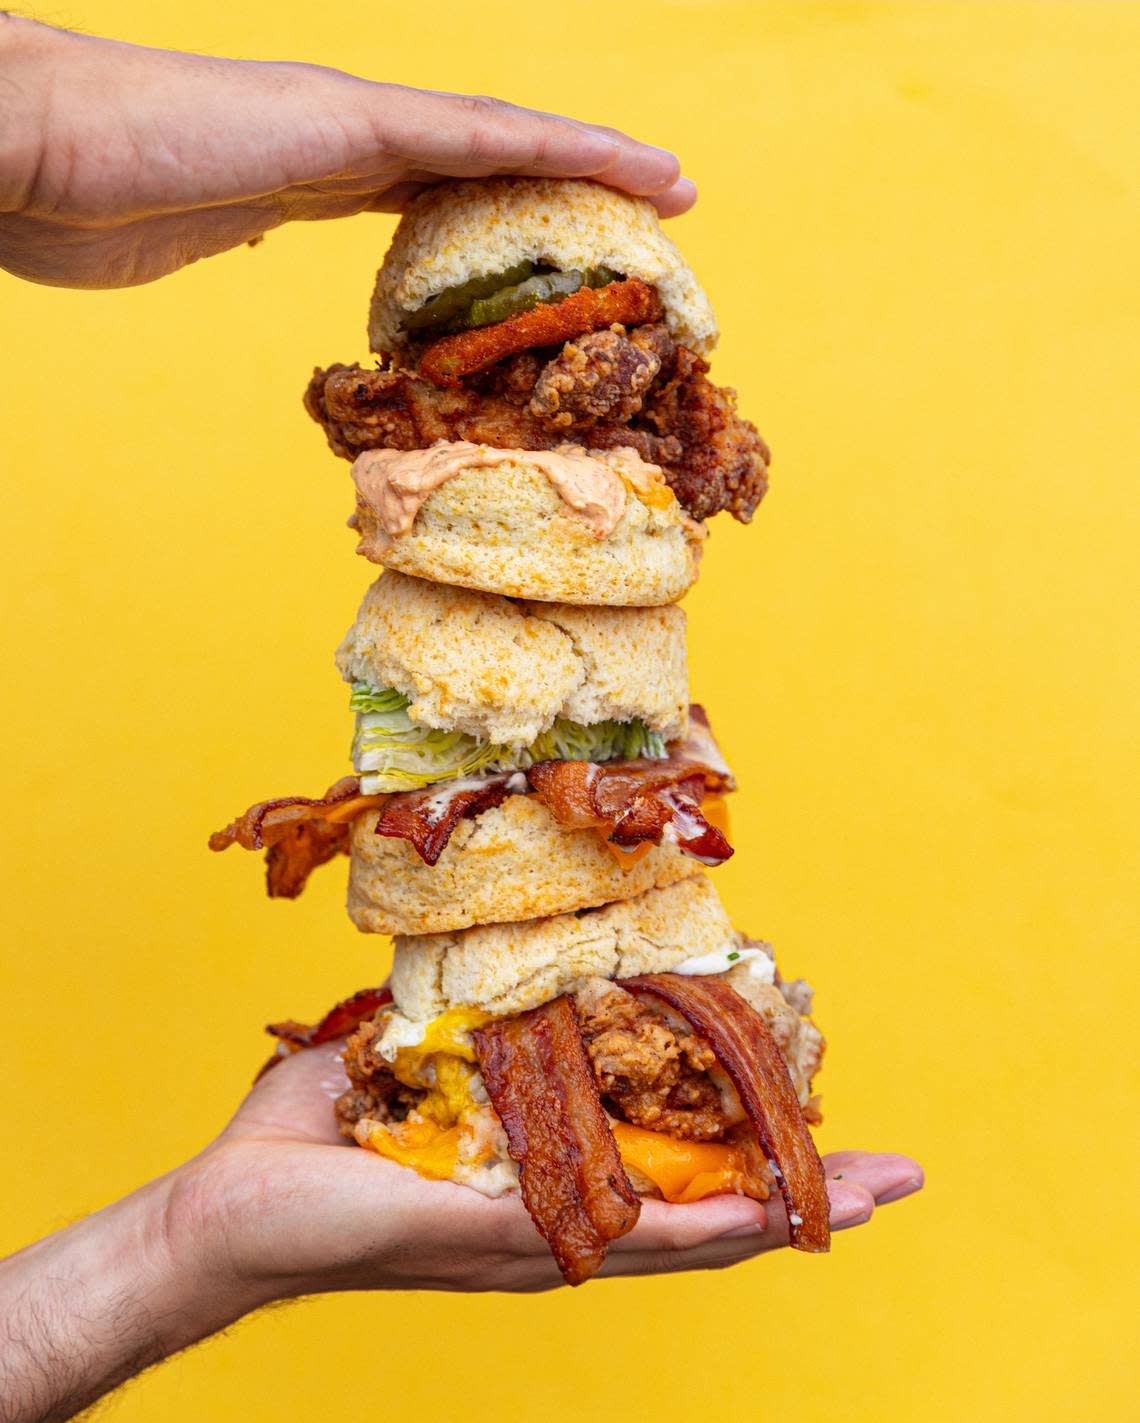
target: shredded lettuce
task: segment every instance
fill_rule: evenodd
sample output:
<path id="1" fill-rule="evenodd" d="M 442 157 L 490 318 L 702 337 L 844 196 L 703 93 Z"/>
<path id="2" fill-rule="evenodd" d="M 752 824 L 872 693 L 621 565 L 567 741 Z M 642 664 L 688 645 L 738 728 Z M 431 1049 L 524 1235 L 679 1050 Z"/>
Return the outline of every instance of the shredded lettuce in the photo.
<path id="1" fill-rule="evenodd" d="M 659 758 L 665 756 L 665 743 L 662 735 L 651 731 L 640 719 L 624 722 L 609 720 L 585 726 L 559 717 L 548 732 L 540 735 L 526 753 L 530 759 L 524 764 L 550 759 L 604 761 L 645 757 Z"/>
<path id="2" fill-rule="evenodd" d="M 466 733 L 447 731 L 415 724 L 407 714 L 408 699 L 392 689 L 379 689 L 364 683 L 354 684 L 349 706 L 356 712 L 356 730 L 352 748 L 354 769 L 361 777 L 361 788 L 365 795 L 423 788 L 436 782 L 511 769 L 525 769 L 538 761 L 552 759 L 604 761 L 642 757 L 660 758 L 666 754 L 664 738 L 637 719 L 628 722 L 606 721 L 587 726 L 560 718 L 528 748 L 520 749 L 482 741 Z"/>
<path id="3" fill-rule="evenodd" d="M 383 713 L 404 711 L 409 704 L 409 699 L 393 689 L 377 689 L 365 683 L 358 682 L 353 685 L 350 701 L 350 710 L 359 713 Z"/>

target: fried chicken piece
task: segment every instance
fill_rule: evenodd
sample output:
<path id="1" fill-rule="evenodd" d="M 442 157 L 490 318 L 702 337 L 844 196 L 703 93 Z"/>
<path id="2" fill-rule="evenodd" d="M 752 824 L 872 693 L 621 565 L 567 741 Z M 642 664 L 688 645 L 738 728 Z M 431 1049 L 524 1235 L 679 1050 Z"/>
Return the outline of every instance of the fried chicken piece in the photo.
<path id="1" fill-rule="evenodd" d="M 681 444 L 610 422 L 591 427 L 554 427 L 531 413 L 518 399 L 518 372 L 480 388 L 439 389 L 408 369 L 365 370 L 357 366 L 336 365 L 315 372 L 304 397 L 306 409 L 324 429 L 333 452 L 351 460 L 365 449 L 386 448 L 407 450 L 425 448 L 436 440 L 468 440 L 504 448 L 547 450 L 564 443 L 581 443 L 597 449 L 629 444 L 649 462 L 664 463 L 658 454 L 681 458 Z"/>
<path id="2" fill-rule="evenodd" d="M 589 334 L 567 342 L 558 356 L 545 365 L 533 386 L 528 409 L 534 415 L 559 428 L 590 425 L 606 418 L 624 423 L 641 410 L 644 395 L 674 348 L 665 327 L 649 325 L 636 328 L 631 337 L 619 326 Z"/>
<path id="3" fill-rule="evenodd" d="M 643 419 L 662 436 L 678 439 L 684 451 L 684 459 L 670 472 L 669 482 L 677 497 L 695 519 L 704 519 L 721 510 L 730 511 L 740 522 L 748 523 L 768 488 L 767 470 L 772 454 L 754 425 L 736 414 L 736 391 L 717 386 L 707 379 L 708 363 L 685 348 L 678 346 L 675 370 L 662 388 L 654 391 L 643 412 Z"/>
<path id="4" fill-rule="evenodd" d="M 405 450 L 424 448 L 438 440 L 465 440 L 509 446 L 527 433 L 525 416 L 520 427 L 519 406 L 503 397 L 485 397 L 470 389 L 441 390 L 408 369 L 365 370 L 357 365 L 334 364 L 325 370 L 316 369 L 303 398 L 307 411 L 324 429 L 333 452 L 351 460 L 365 449 L 386 448 Z M 536 438 L 540 434 L 538 422 L 534 423 Z"/>
<path id="5" fill-rule="evenodd" d="M 324 429 L 332 451 L 348 460 L 371 448 L 420 449 L 438 440 L 468 440 L 501 448 L 547 450 L 567 442 L 595 450 L 631 446 L 645 461 L 661 466 L 680 503 L 693 518 L 704 519 L 725 508 L 747 523 L 766 490 L 769 451 L 753 425 L 735 414 L 735 396 L 706 379 L 707 364 L 685 348 L 675 346 L 663 327 L 647 324 L 620 338 L 647 359 L 626 354 L 584 394 L 560 390 L 556 409 L 551 390 L 564 355 L 554 352 L 543 363 L 534 351 L 519 353 L 460 387 L 440 389 L 409 368 L 370 370 L 337 364 L 314 373 L 305 395 L 305 408 Z M 641 408 L 628 422 L 595 414 L 603 400 L 615 399 L 617 415 L 639 396 L 630 385 L 655 359 L 660 367 L 640 396 Z M 570 344 L 584 347 L 586 338 Z"/>
<path id="6" fill-rule="evenodd" d="M 581 993 L 577 1000 L 579 1023 L 601 1095 L 616 1113 L 633 1124 L 683 1139 L 706 1140 L 721 1138 L 732 1124 L 724 1111 L 720 1091 L 707 1073 L 717 1061 L 708 1043 L 693 1034 L 676 1035 L 661 1014 L 617 988 L 599 994 Z"/>
<path id="7" fill-rule="evenodd" d="M 598 288 L 584 287 L 557 303 L 540 305 L 494 324 L 446 336 L 428 345 L 420 357 L 419 372 L 438 387 L 454 387 L 465 377 L 483 370 L 515 352 L 562 343 L 583 333 L 600 330 L 618 322 L 631 325 L 659 320 L 663 310 L 653 286 L 633 277 Z"/>
<path id="8" fill-rule="evenodd" d="M 529 403 L 537 381 L 548 359 L 545 353 L 535 350 L 527 350 L 515 354 L 469 380 L 466 384 L 486 396 L 499 396 L 515 406 L 525 406 Z"/>
<path id="9" fill-rule="evenodd" d="M 375 1052 L 374 1045 L 384 1029 L 382 1023 L 372 1020 L 362 1024 L 347 1039 L 343 1058 L 345 1070 L 351 1085 L 334 1103 L 334 1112 L 342 1134 L 352 1140 L 355 1123 L 365 1117 L 384 1122 L 403 1121 L 424 1095 L 424 1091 L 401 1084 L 393 1075 L 389 1064 Z"/>

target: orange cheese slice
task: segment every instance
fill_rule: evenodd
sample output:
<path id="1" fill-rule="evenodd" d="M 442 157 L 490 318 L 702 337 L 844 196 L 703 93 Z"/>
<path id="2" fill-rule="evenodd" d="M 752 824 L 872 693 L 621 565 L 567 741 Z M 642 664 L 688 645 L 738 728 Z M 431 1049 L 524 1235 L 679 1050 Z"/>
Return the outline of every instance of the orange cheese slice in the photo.
<path id="1" fill-rule="evenodd" d="M 451 1178 L 457 1162 L 461 1127 L 457 1125 L 444 1130 L 431 1121 L 408 1121 L 387 1125 L 371 1120 L 358 1123 L 356 1137 L 359 1144 L 396 1163 L 413 1169 L 426 1178 L 442 1180 Z"/>
<path id="2" fill-rule="evenodd" d="M 745 1193 L 746 1163 L 743 1151 L 732 1145 L 680 1140 L 623 1122 L 612 1122 L 611 1126 L 623 1163 L 633 1167 L 653 1182 L 669 1203 L 689 1203 L 714 1194 Z"/>

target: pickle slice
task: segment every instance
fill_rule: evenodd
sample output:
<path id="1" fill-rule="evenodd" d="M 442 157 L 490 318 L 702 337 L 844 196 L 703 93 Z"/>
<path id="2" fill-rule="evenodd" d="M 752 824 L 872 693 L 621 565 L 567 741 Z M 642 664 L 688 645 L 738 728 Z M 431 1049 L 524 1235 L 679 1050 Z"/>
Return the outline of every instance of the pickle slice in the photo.
<path id="1" fill-rule="evenodd" d="M 536 270 L 532 262 L 522 262 L 502 272 L 474 278 L 456 286 L 447 289 L 428 299 L 423 306 L 403 317 L 403 330 L 410 331 L 426 329 L 445 324 L 468 308 L 474 300 L 491 296 L 502 289 L 524 282 Z"/>
<path id="2" fill-rule="evenodd" d="M 599 288 L 620 279 L 619 274 L 604 266 L 564 272 L 544 270 L 536 272 L 534 263 L 524 262 L 501 273 L 474 279 L 441 292 L 406 317 L 403 324 L 405 331 L 454 332 L 496 324 L 538 305 L 557 302 L 584 287 Z"/>
<path id="3" fill-rule="evenodd" d="M 541 304 L 555 303 L 573 294 L 584 286 L 597 287 L 607 285 L 617 278 L 608 268 L 592 268 L 582 272 L 576 271 L 539 273 L 516 285 L 504 288 L 487 297 L 473 301 L 466 313 L 455 318 L 450 329 L 456 330 L 477 328 L 501 322 Z"/>
<path id="4" fill-rule="evenodd" d="M 576 292 L 583 284 L 581 273 L 575 271 L 538 274 L 521 283 L 506 287 L 485 298 L 474 300 L 465 314 L 456 321 L 457 327 L 463 329 L 476 328 L 498 323 L 538 305 L 558 301 Z"/>

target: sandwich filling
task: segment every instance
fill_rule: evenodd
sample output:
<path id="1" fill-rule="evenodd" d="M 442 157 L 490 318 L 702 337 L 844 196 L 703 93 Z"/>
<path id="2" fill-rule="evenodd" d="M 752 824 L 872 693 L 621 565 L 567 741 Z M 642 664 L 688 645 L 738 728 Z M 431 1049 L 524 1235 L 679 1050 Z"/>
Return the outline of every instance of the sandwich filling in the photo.
<path id="1" fill-rule="evenodd" d="M 296 898 L 314 869 L 350 849 L 352 822 L 362 815 L 376 816 L 372 827 L 379 836 L 406 840 L 428 866 L 437 863 L 457 825 L 498 806 L 510 795 L 534 795 L 565 829 L 594 829 L 621 856 L 647 845 L 671 844 L 709 866 L 731 857 L 722 797 L 736 786 L 700 706 L 691 706 L 686 736 L 662 748 L 659 736 L 640 722 L 603 722 L 586 727 L 560 718 L 528 748 L 490 746 L 464 733 L 434 730 L 409 721 L 402 693 L 358 685 L 353 693 L 358 719 L 353 755 L 361 774 L 340 779 L 320 798 L 288 797 L 257 803 L 209 838 L 216 852 L 235 844 L 267 853 L 267 888 L 271 897 Z M 420 788 L 383 791 L 381 785 Z"/>
<path id="2" fill-rule="evenodd" d="M 537 271 L 520 280 L 518 268 L 477 280 L 482 296 L 470 296 L 473 284 L 439 293 L 406 317 L 400 349 L 385 354 L 376 370 L 337 364 L 315 371 L 304 397 L 307 410 L 324 429 L 333 452 L 354 461 L 367 451 L 423 451 L 445 440 L 504 451 L 553 452 L 569 446 L 597 453 L 628 449 L 646 465 L 659 468 L 684 510 L 697 521 L 723 510 L 748 523 L 766 490 L 770 451 L 753 424 L 737 414 L 735 392 L 707 380 L 708 363 L 669 334 L 657 293 L 650 284 L 612 272 Z M 599 529 L 613 516 L 610 506 L 588 502 Z M 379 466 L 369 461 L 356 472 L 371 475 Z"/>
<path id="3" fill-rule="evenodd" d="M 517 460 L 541 471 L 568 509 L 600 540 L 610 536 L 622 518 L 630 491 L 650 506 L 667 507 L 675 502 L 658 466 L 646 464 L 634 449 L 622 448 L 591 453 L 571 444 L 547 451 L 504 450 L 468 441 L 438 442 L 425 449 L 402 451 L 387 449 L 366 450 L 353 462 L 352 475 L 357 491 L 357 509 L 353 519 L 362 536 L 359 552 L 374 561 L 381 561 L 393 541 L 410 532 L 420 508 L 432 492 L 464 470 L 494 467 Z"/>
<path id="4" fill-rule="evenodd" d="M 408 714 L 409 698 L 394 690 L 355 683 L 349 703 L 357 718 L 351 759 L 364 795 L 403 791 L 485 773 L 527 769 L 548 759 L 599 762 L 646 757 L 660 759 L 666 756 L 666 740 L 638 718 L 623 722 L 608 720 L 586 726 L 564 718 L 556 718 L 551 727 L 528 746 L 520 748 L 483 741 L 467 733 L 436 728 L 412 721 Z"/>
<path id="5" fill-rule="evenodd" d="M 812 1084 L 826 1045 L 810 1017 L 812 993 L 806 983 L 782 981 L 768 946 L 738 935 L 720 952 L 682 961 L 666 974 L 618 981 L 587 977 L 574 991 L 527 1012 L 499 1019 L 475 1007 L 454 1007 L 426 1023 L 409 1020 L 390 1002 L 362 994 L 333 1010 L 339 1032 L 355 1017 L 343 1058 L 349 1085 L 334 1105 L 342 1135 L 428 1178 L 456 1180 L 493 1197 L 518 1189 L 571 1282 L 598 1268 L 608 1239 L 627 1230 L 624 1187 L 610 1201 L 605 1184 L 619 1177 L 637 1194 L 681 1203 L 732 1192 L 763 1200 L 780 1190 L 808 1236 L 802 1248 L 826 1247 L 826 1199 L 806 1124 L 821 1120 Z M 279 1039 L 278 1056 L 287 1055 L 324 1030 L 283 1023 L 270 1029 Z M 625 1222 L 611 1231 L 589 1213 L 600 1190 L 603 1216 Z M 579 1195 L 564 1192 L 581 1176 Z M 528 1081 L 541 1096 L 530 1101 Z"/>

